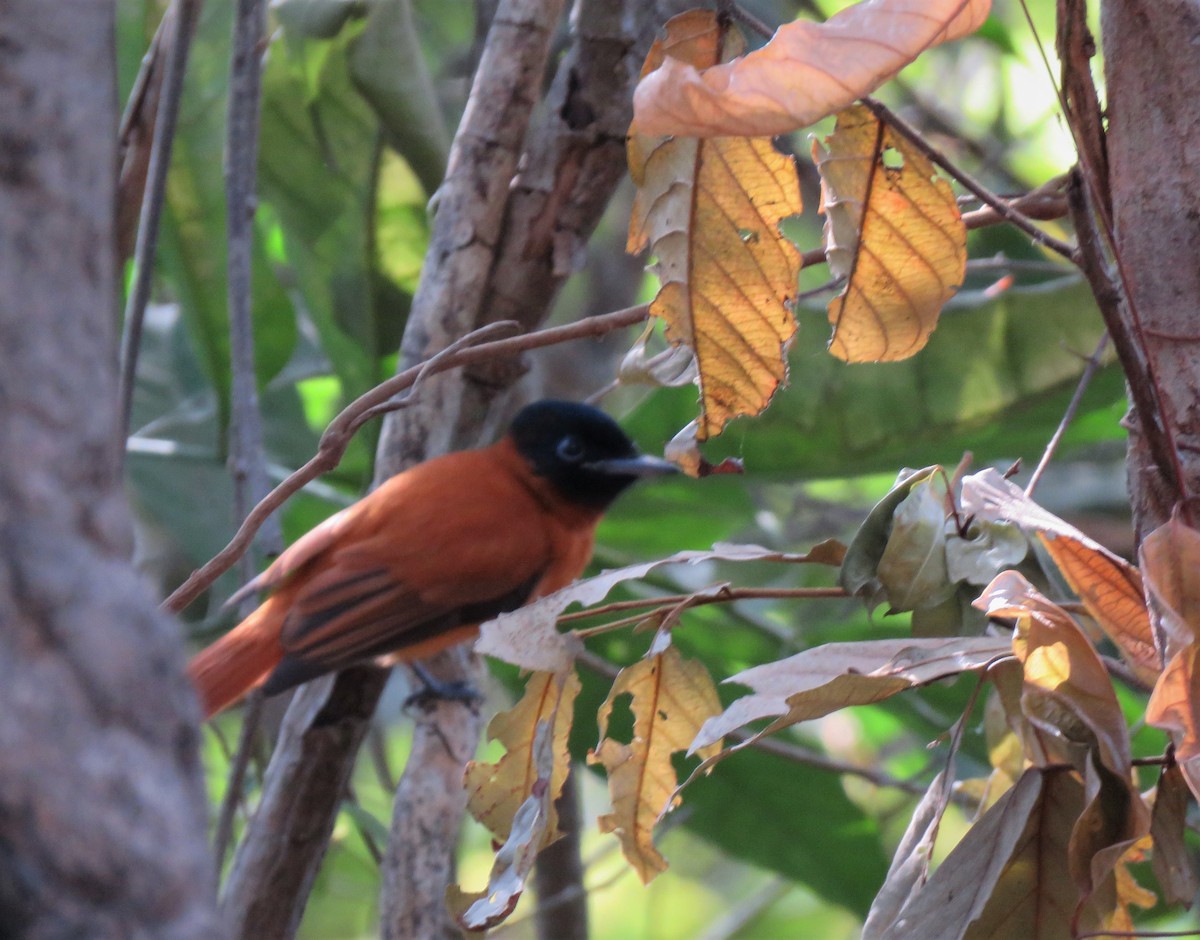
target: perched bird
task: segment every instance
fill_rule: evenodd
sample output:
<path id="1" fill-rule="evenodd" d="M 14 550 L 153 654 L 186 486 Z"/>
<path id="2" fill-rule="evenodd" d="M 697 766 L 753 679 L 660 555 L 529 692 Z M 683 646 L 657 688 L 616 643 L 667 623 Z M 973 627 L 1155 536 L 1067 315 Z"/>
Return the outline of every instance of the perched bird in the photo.
<path id="1" fill-rule="evenodd" d="M 505 437 L 492 446 L 435 457 L 390 479 L 360 501 L 325 521 L 283 552 L 272 565 L 233 596 L 232 603 L 260 589 L 274 592 L 237 627 L 194 657 L 188 670 L 209 718 L 260 684 L 267 695 L 278 693 L 319 676 L 388 653 L 404 661 L 424 658 L 474 635 L 479 623 L 567 585 L 581 574 L 592 554 L 595 525 L 615 498 L 640 477 L 677 472 L 676 466 L 660 458 L 641 455 L 619 426 L 603 412 L 583 404 L 543 400 L 520 410 Z"/>

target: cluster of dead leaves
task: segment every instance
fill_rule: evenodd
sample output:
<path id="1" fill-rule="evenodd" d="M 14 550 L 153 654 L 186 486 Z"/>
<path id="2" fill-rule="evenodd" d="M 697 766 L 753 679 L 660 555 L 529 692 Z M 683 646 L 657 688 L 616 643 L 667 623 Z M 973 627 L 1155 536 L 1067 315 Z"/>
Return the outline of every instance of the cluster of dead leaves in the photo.
<path id="1" fill-rule="evenodd" d="M 853 706 L 868 704 L 944 679 L 972 672 L 989 688 L 984 724 L 994 771 L 988 779 L 955 781 L 953 755 L 921 801 L 867 922 L 865 937 L 1068 937 L 1081 932 L 1132 929 L 1130 906 L 1152 906 L 1157 896 L 1135 882 L 1127 866 L 1149 855 L 1165 902 L 1188 903 L 1196 887 L 1183 839 L 1188 793 L 1200 794 L 1200 697 L 1191 680 L 1200 644 L 1200 535 L 1178 522 L 1168 523 L 1144 542 L 1139 570 L 1033 502 L 995 470 L 953 477 L 937 467 L 906 473 L 870 514 L 848 548 L 829 542 L 804 555 L 786 555 L 753 546 L 722 545 L 601 574 L 485 625 L 478 649 L 530 671 L 522 701 L 493 720 L 488 733 L 508 751 L 496 764 L 473 764 L 467 772 L 470 808 L 501 844 L 489 889 L 475 896 L 453 891 L 460 923 L 476 930 L 494 925 L 514 907 L 539 849 L 559 836 L 553 807 L 570 763 L 567 745 L 579 683 L 574 669 L 580 641 L 555 625 L 569 604 L 597 605 L 619 582 L 643 577 L 659 565 L 723 560 L 839 564 L 842 584 L 874 605 L 914 612 L 912 637 L 826 644 L 726 679 L 751 690 L 722 711 L 713 681 L 703 664 L 682 657 L 670 636 L 688 602 L 647 618 L 655 636 L 645 657 L 620 672 L 598 716 L 601 739 L 588 758 L 607 773 L 613 810 L 599 818 L 600 828 L 619 837 L 623 854 L 645 882 L 667 868 L 652 838 L 655 824 L 681 800 L 672 758 L 681 751 L 702 758 L 697 774 L 767 734 Z M 1100 645 L 1110 643 L 1131 674 L 1153 689 L 1145 720 L 1171 734 L 1178 760 L 1167 758 L 1154 793 L 1139 793 L 1127 728 Z M 976 822 L 941 865 L 930 872 L 930 857 L 942 817 L 954 793 L 979 808 Z M 614 701 L 627 695 L 634 722 L 631 740 L 619 741 L 606 732 Z M 1047 598 L 1057 580 L 1070 586 L 1078 614 Z M 693 601 L 723 591 L 721 585 L 697 593 Z M 736 732 L 742 743 L 723 745 Z"/>
<path id="2" fill-rule="evenodd" d="M 681 436 L 674 451 L 685 467 L 702 467 L 693 445 L 718 434 L 732 417 L 760 413 L 786 378 L 786 349 L 797 327 L 793 314 L 801 257 L 795 246 L 780 232 L 780 222 L 803 211 L 794 160 L 775 149 L 771 139 L 837 114 L 835 133 L 813 143 L 813 158 L 821 177 L 826 259 L 834 277 L 844 280 L 844 290 L 828 305 L 832 353 L 847 362 L 894 361 L 912 356 L 926 344 L 943 306 L 963 283 L 967 236 L 952 190 L 916 148 L 855 103 L 932 45 L 973 32 L 986 18 L 991 0 L 865 0 L 822 23 L 799 21 L 782 26 L 764 47 L 746 54 L 740 33 L 710 10 L 696 10 L 673 18 L 649 54 L 637 92 L 628 148 L 629 169 L 638 189 L 629 229 L 628 251 L 650 249 L 662 287 L 650 310 L 665 323 L 666 340 L 692 354 L 691 368 L 677 357 L 654 358 L 656 369 L 646 369 L 645 338 L 622 375 L 623 380 L 699 384 L 701 415 Z"/>

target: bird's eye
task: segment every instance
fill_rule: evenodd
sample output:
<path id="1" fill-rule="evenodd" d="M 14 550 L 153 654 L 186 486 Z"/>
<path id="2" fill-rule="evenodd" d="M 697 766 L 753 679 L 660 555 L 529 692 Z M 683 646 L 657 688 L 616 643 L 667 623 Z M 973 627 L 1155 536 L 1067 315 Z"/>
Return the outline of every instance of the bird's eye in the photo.
<path id="1" fill-rule="evenodd" d="M 556 450 L 557 456 L 564 461 L 570 463 L 575 463 L 580 461 L 584 455 L 584 448 L 583 444 L 579 438 L 573 435 L 568 435 L 560 440 Z"/>

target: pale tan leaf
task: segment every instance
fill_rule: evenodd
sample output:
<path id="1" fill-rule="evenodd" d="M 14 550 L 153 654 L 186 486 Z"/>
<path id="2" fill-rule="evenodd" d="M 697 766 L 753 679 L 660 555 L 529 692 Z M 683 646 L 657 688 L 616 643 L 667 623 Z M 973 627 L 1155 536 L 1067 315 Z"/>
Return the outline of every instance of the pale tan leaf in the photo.
<path id="1" fill-rule="evenodd" d="M 1178 764 L 1173 763 L 1163 769 L 1158 782 L 1152 814 L 1151 831 L 1153 842 L 1152 867 L 1166 903 L 1170 905 L 1190 905 L 1196 894 L 1197 880 L 1192 860 L 1185 844 L 1185 834 L 1189 791 L 1181 769 Z"/>
<path id="2" fill-rule="evenodd" d="M 1161 666 L 1143 594 L 1142 578 L 1137 569 L 1063 520 L 1049 512 L 1024 495 L 1020 489 L 991 468 L 964 478 L 962 489 L 962 511 L 984 519 L 1009 521 L 1038 534 L 1051 557 L 1093 617 L 1141 677 L 1152 683 Z"/>
<path id="3" fill-rule="evenodd" d="M 845 108 L 882 84 L 929 47 L 973 32 L 984 22 L 990 9 L 990 0 L 865 0 L 829 18 L 824 24 L 798 21 L 781 26 L 767 45 L 729 64 L 706 68 L 685 61 L 671 60 L 655 73 L 643 77 L 634 95 L 635 120 L 645 133 L 698 136 L 771 136 L 789 133 Z"/>
<path id="4" fill-rule="evenodd" d="M 771 733 L 796 722 L 824 716 L 845 707 L 874 703 L 909 688 L 968 671 L 975 671 L 1011 653 L 1011 644 L 1006 640 L 988 637 L 894 639 L 828 644 L 736 674 L 724 681 L 748 686 L 754 692 L 733 702 L 722 714 L 706 722 L 692 745 L 693 752 L 709 747 L 740 727 L 763 718 L 775 719 L 761 734 Z"/>
<path id="5" fill-rule="evenodd" d="M 795 296 L 800 262 L 799 250 L 780 234 L 779 223 L 802 210 L 798 178 L 792 158 L 776 151 L 769 138 L 704 140 L 647 137 L 635 122 L 631 128 L 628 155 L 631 175 L 638 187 L 630 223 L 628 250 L 637 253 L 649 245 L 662 287 L 650 310 L 665 321 L 667 339 L 693 350 L 703 407 L 697 437 L 702 441 L 716 435 L 733 416 L 759 413 L 786 376 L 785 347 L 797 328 L 789 304 Z M 734 29 L 725 32 L 714 12 L 697 10 L 674 18 L 666 25 L 667 38 L 653 44 L 643 74 L 681 58 L 702 66 L 714 64 L 742 47 Z"/>
<path id="6" fill-rule="evenodd" d="M 702 722 L 720 710 L 719 698 L 708 672 L 699 661 L 685 659 L 669 644 L 663 651 L 622 670 L 597 716 L 602 741 L 589 756 L 589 762 L 605 765 L 613 811 L 598 818 L 601 831 L 617 834 L 624 854 L 645 884 L 666 868 L 668 863 L 654 847 L 653 826 L 673 805 L 677 781 L 671 755 L 688 748 Z M 634 721 L 633 738 L 627 745 L 607 736 L 608 721 L 616 697 L 629 693 Z M 704 756 L 720 748 L 719 741 L 704 751 Z"/>
<path id="7" fill-rule="evenodd" d="M 813 158 L 821 175 L 826 253 L 832 274 L 848 279 L 842 293 L 829 302 L 828 317 L 833 329 L 830 352 L 849 362 L 895 361 L 908 358 L 923 348 L 934 330 L 941 309 L 963 282 L 966 260 L 966 231 L 951 187 L 937 175 L 928 159 L 861 105 L 840 113 L 834 134 L 813 144 Z"/>
<path id="8" fill-rule="evenodd" d="M 460 925 L 470 931 L 480 931 L 492 928 L 509 916 L 519 900 L 540 848 L 544 844 L 552 801 L 549 784 L 554 762 L 553 734 L 549 722 L 541 722 L 534 737 L 533 752 L 538 781 L 512 818 L 509 837 L 496 853 L 493 867 L 486 891 L 466 893 L 455 883 L 446 888 L 446 904 Z"/>
<path id="9" fill-rule="evenodd" d="M 489 723 L 487 737 L 504 745 L 506 752 L 497 763 L 468 762 L 463 781 L 468 791 L 468 808 L 474 818 L 488 828 L 501 843 L 508 839 L 515 815 L 530 796 L 541 777 L 534 748 L 538 728 L 547 724 L 552 730 L 550 743 L 553 765 L 549 780 L 550 804 L 545 825 L 545 845 L 560 838 L 554 802 L 561 793 L 570 765 L 568 742 L 574 711 L 574 702 L 581 688 L 577 673 L 532 673 L 527 680 L 523 698 L 511 709 L 497 714 Z"/>
<path id="10" fill-rule="evenodd" d="M 1153 614 L 1167 644 L 1163 659 L 1169 659 L 1185 646 L 1200 640 L 1200 534 L 1175 517 L 1146 536 L 1140 548 L 1140 559 L 1148 593 L 1153 602 Z"/>
<path id="11" fill-rule="evenodd" d="M 530 671 L 561 672 L 571 669 L 580 641 L 572 633 L 558 633 L 556 626 L 559 615 L 570 605 L 576 603 L 586 607 L 599 603 L 618 583 L 643 578 L 652 571 L 666 564 L 699 564 L 710 561 L 769 561 L 839 565 L 844 548 L 838 543 L 828 541 L 816 546 L 806 555 L 784 553 L 754 545 L 715 543 L 711 550 L 690 550 L 660 559 L 602 572 L 594 577 L 579 581 L 519 609 L 484 623 L 475 648 L 477 652 L 492 656 Z"/>
<path id="12" fill-rule="evenodd" d="M 1087 750 L 1098 746 L 1101 759 L 1114 774 L 1129 778 L 1131 757 L 1128 730 L 1105 666 L 1087 638 L 1069 614 L 1037 592 L 1023 576 L 1012 570 L 998 575 L 975 603 L 990 617 L 1013 618 L 1017 623 L 1011 646 L 1024 667 L 1024 688 L 1021 707 L 1032 723 L 1052 736 L 1051 746 L 1061 746 L 1061 759 L 1071 761 L 1082 774 L 1085 770 Z"/>

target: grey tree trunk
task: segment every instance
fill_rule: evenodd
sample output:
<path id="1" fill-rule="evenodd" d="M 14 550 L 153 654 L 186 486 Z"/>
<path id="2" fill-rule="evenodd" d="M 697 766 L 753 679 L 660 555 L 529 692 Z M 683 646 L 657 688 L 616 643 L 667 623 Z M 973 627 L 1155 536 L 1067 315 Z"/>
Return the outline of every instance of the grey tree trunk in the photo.
<path id="1" fill-rule="evenodd" d="M 211 895 L 211 866 L 205 844 L 205 800 L 198 758 L 197 707 L 183 675 L 183 647 L 177 626 L 161 615 L 128 563 L 131 527 L 121 481 L 116 402 L 114 205 L 116 108 L 112 4 L 87 0 L 6 0 L 0 9 L 0 466 L 0 937 L 64 938 L 117 937 L 193 938 L 218 935 Z"/>

